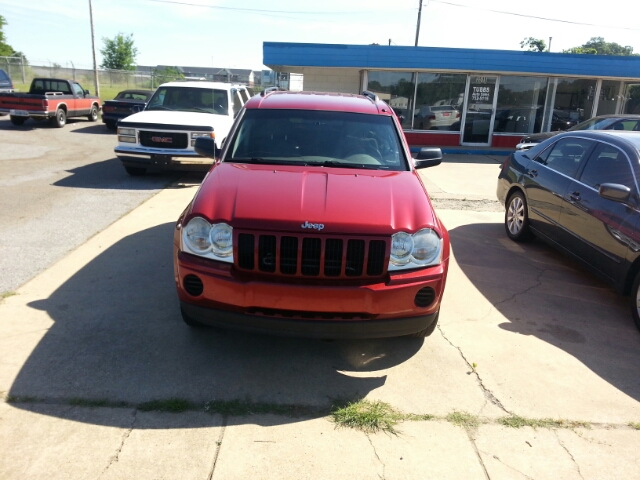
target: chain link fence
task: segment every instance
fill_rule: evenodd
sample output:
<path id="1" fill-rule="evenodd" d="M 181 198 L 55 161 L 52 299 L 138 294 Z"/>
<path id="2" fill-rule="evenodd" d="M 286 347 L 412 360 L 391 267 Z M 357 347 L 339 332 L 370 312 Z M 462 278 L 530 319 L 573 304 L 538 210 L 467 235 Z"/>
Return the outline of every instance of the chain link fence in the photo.
<path id="1" fill-rule="evenodd" d="M 12 79 L 16 91 L 27 92 L 33 78 L 44 77 L 57 78 L 76 81 L 84 88 L 94 92 L 95 78 L 93 69 L 86 69 L 63 67 L 58 64 L 42 65 L 30 65 L 20 57 L 0 57 L 0 68 L 6 71 Z M 101 96 L 103 100 L 114 98 L 118 92 L 127 89 L 155 89 L 159 84 L 182 78 L 161 70 L 149 69 L 145 71 L 98 70 L 98 77 Z"/>

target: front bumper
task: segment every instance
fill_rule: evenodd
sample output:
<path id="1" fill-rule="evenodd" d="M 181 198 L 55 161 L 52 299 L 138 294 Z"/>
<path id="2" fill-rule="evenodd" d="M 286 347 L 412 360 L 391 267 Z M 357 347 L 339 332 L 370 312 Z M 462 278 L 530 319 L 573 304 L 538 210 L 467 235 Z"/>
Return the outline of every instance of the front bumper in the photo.
<path id="1" fill-rule="evenodd" d="M 437 266 L 405 272 L 393 272 L 376 283 L 360 284 L 311 284 L 308 278 L 301 278 L 299 282 L 282 283 L 264 278 L 244 279 L 237 275 L 232 265 L 200 258 L 180 252 L 176 249 L 174 253 L 175 280 L 183 311 L 189 317 L 201 323 L 235 329 L 264 333 L 325 338 L 370 338 L 408 335 L 427 328 L 434 320 L 439 310 L 447 275 L 448 258 Z M 202 283 L 202 294 L 190 295 L 185 288 L 184 279 L 195 275 Z M 433 289 L 433 299 L 427 306 L 419 307 L 416 303 L 416 297 L 422 289 Z"/>
<path id="2" fill-rule="evenodd" d="M 208 171 L 211 167 L 213 163 L 213 159 L 202 157 L 192 150 L 178 149 L 162 149 L 137 146 L 127 147 L 129 146 L 118 145 L 114 150 L 115 154 L 122 162 L 126 166 L 146 168 L 153 167 L 170 170 Z"/>

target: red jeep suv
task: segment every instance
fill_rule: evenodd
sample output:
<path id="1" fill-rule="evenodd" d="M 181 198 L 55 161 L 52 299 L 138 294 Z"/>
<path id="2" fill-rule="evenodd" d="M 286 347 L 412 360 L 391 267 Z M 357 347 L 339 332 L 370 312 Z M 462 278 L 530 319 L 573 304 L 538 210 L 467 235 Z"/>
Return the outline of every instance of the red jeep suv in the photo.
<path id="1" fill-rule="evenodd" d="M 211 138 L 203 137 L 196 139 L 196 152 L 207 157 L 219 156 L 194 197 L 177 222 L 174 238 L 174 271 L 183 320 L 190 326 L 205 324 L 257 332 L 325 338 L 365 338 L 409 335 L 425 337 L 435 330 L 446 279 L 450 250 L 448 233 L 434 211 L 417 169 L 438 165 L 443 157 L 440 149 L 422 148 L 413 159 L 395 114 L 389 106 L 369 91 L 361 95 L 326 93 L 267 91 L 250 99 L 238 115 L 220 153 Z"/>

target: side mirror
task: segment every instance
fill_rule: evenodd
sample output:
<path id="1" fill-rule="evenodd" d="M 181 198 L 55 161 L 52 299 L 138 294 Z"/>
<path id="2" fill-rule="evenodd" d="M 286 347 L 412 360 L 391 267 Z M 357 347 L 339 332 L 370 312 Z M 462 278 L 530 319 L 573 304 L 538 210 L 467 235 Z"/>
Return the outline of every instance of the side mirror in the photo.
<path id="1" fill-rule="evenodd" d="M 415 160 L 415 168 L 419 169 L 431 167 L 441 164 L 442 160 L 442 152 L 440 148 L 430 147 L 424 147 L 414 156 Z"/>
<path id="2" fill-rule="evenodd" d="M 600 185 L 599 190 L 599 195 L 604 198 L 617 202 L 622 203 L 627 203 L 631 195 L 631 189 L 621 184 L 605 183 Z"/>
<path id="3" fill-rule="evenodd" d="M 194 149 L 197 154 L 201 156 L 215 159 L 216 157 L 217 150 L 214 139 L 209 137 L 198 137 L 195 142 Z"/>
<path id="4" fill-rule="evenodd" d="M 84 90 L 84 95 L 86 96 L 90 95 L 90 91 L 88 90 Z"/>

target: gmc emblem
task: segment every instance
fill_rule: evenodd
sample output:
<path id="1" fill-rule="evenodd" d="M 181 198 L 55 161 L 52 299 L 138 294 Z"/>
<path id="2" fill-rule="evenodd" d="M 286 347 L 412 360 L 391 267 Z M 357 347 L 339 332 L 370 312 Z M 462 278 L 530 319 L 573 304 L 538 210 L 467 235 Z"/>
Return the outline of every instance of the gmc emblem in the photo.
<path id="1" fill-rule="evenodd" d="M 154 136 L 150 138 L 153 142 L 160 143 L 172 143 L 173 140 L 172 137 L 164 137 Z"/>

